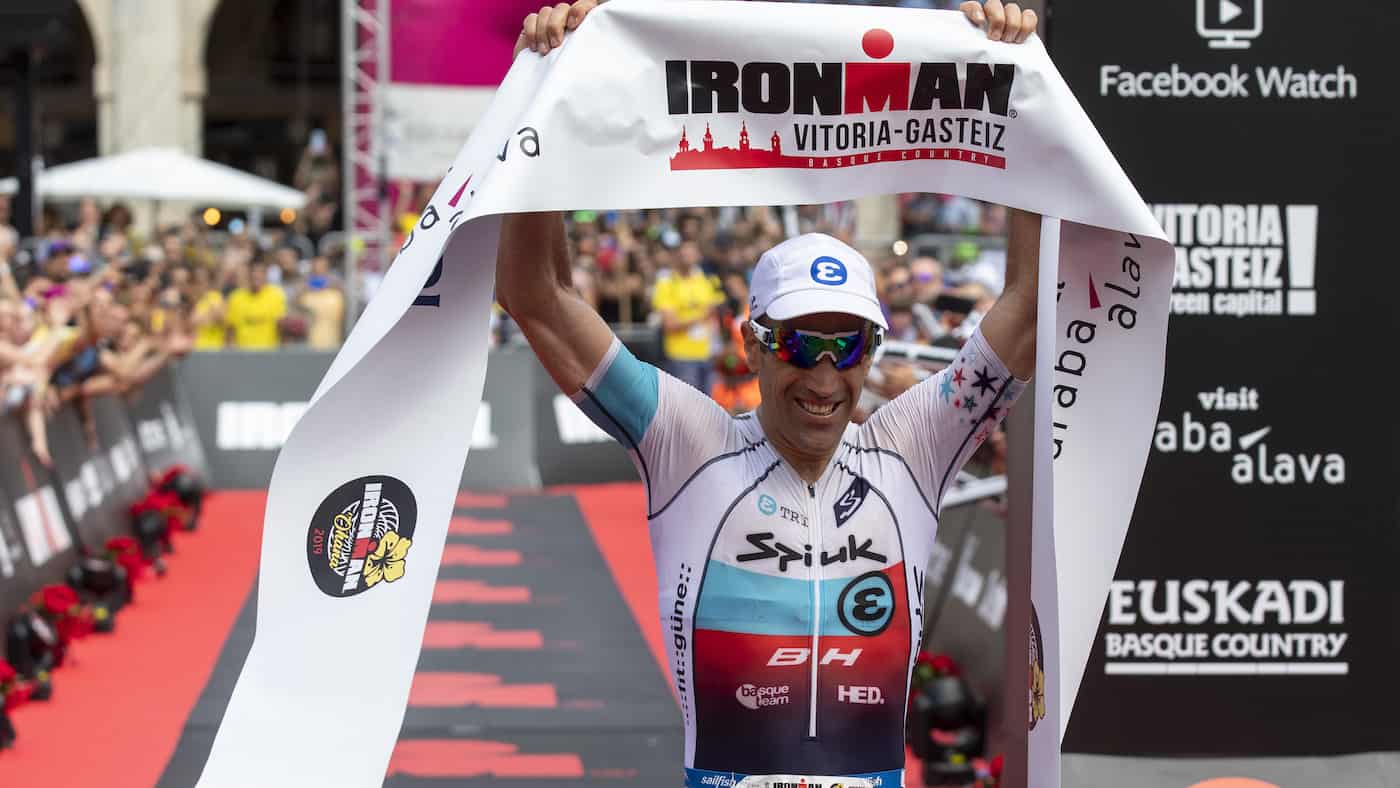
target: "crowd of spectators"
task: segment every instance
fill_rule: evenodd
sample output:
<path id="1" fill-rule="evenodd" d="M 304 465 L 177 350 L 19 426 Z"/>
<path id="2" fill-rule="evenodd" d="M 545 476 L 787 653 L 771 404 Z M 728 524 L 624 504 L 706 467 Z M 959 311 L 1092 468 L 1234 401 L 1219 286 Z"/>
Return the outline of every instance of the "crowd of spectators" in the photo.
<path id="1" fill-rule="evenodd" d="M 858 247 L 854 202 L 804 206 L 676 209 L 609 212 L 576 211 L 566 216 L 577 290 L 611 324 L 659 331 L 662 362 L 670 373 L 706 392 L 734 413 L 752 409 L 758 402 L 757 382 L 745 358 L 739 327 L 747 317 L 749 276 L 762 252 L 793 234 L 822 231 Z M 889 321 L 888 342 L 955 348 L 965 341 L 1002 289 L 1005 275 L 1004 245 L 1007 221 L 1006 208 L 962 197 L 933 194 L 905 194 L 895 198 L 903 240 L 865 251 L 875 270 L 878 290 Z M 891 359 L 869 383 L 877 395 L 893 396 L 928 370 Z M 521 341 L 506 316 L 496 313 L 496 342 Z"/>
<path id="2" fill-rule="evenodd" d="M 130 209 L 118 202 L 101 211 L 93 200 L 83 200 L 69 216 L 55 208 L 47 209 L 35 238 L 21 240 L 9 222 L 9 201 L 0 195 L 0 408 L 23 418 L 36 459 L 47 465 L 51 462 L 45 427 L 46 418 L 66 403 L 75 404 L 90 440 L 96 440 L 89 404 L 93 396 L 131 392 L 172 360 L 194 351 L 271 350 L 290 342 L 333 350 L 341 343 L 345 318 L 345 295 L 330 258 L 305 255 L 286 230 L 273 230 L 257 235 L 216 233 L 194 218 L 146 236 L 133 226 Z"/>
<path id="3" fill-rule="evenodd" d="M 43 418 L 65 402 L 74 402 L 82 413 L 92 395 L 132 390 L 170 360 L 191 352 L 276 349 L 289 343 L 334 350 L 344 338 L 347 302 L 340 261 L 310 253 L 298 227 L 270 228 L 259 233 L 214 231 L 196 217 L 147 235 L 134 226 L 130 210 L 120 202 L 101 208 L 91 199 L 70 207 L 70 214 L 47 208 L 37 237 L 22 244 L 8 221 L 9 201 L 0 199 L 0 405 L 26 419 L 36 456 L 48 462 Z M 746 360 L 739 328 L 747 317 L 749 276 L 761 253 L 792 234 L 821 231 L 858 246 L 855 202 L 814 205 L 570 212 L 566 217 L 577 289 L 608 322 L 628 331 L 656 332 L 662 364 L 676 376 L 705 391 L 733 413 L 751 410 L 758 402 L 757 381 Z M 872 263 L 890 327 L 888 342 L 956 348 L 1002 291 L 1006 209 L 963 197 L 936 194 L 905 194 L 894 197 L 902 241 L 864 250 Z M 874 394 L 890 397 L 928 371 L 893 360 L 882 363 L 869 383 Z M 310 153 L 300 176 L 304 187 L 334 195 L 335 185 Z M 507 316 L 495 311 L 493 342 L 521 341 Z M 410 207 L 429 190 L 407 186 L 398 211 L 408 222 Z"/>

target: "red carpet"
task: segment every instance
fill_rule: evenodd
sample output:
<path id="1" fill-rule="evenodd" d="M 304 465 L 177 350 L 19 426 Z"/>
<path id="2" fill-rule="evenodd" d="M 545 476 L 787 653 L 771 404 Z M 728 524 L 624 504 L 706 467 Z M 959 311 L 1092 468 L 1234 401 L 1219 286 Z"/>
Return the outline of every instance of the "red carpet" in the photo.
<path id="1" fill-rule="evenodd" d="M 250 589 L 257 570 L 265 492 L 213 492 L 206 500 L 198 532 L 177 535 L 176 553 L 168 558 L 169 572 L 163 579 L 151 575 L 136 588 L 136 602 L 120 613 L 115 634 L 90 636 L 75 645 L 69 663 L 55 673 L 53 700 L 23 706 L 12 715 L 19 735 L 15 748 L 0 753 L 0 786 L 41 786 L 45 788 L 148 788 L 156 783 L 177 742 L 186 718 L 206 683 L 233 622 Z"/>
<path id="2" fill-rule="evenodd" d="M 21 707 L 14 715 L 20 738 L 15 749 L 0 753 L 0 785 L 45 788 L 149 788 L 161 778 L 188 718 L 207 683 L 256 575 L 265 492 L 222 492 L 208 497 L 200 530 L 179 540 L 166 579 L 151 578 L 137 587 L 137 603 L 121 613 L 115 635 L 90 637 L 76 645 L 75 662 L 56 672 L 54 700 Z M 409 739 L 400 742 L 388 778 L 494 778 L 519 784 L 547 777 L 556 782 L 637 776 L 636 771 L 604 768 L 627 762 L 642 745 L 613 730 L 600 745 L 577 729 L 568 735 L 519 744 L 512 741 Z M 614 484 L 550 491 L 571 494 L 644 642 L 663 675 L 669 675 L 659 627 L 655 574 L 645 516 L 645 494 L 640 484 Z M 588 699 L 562 696 L 551 683 L 524 683 L 490 671 L 420 670 L 414 682 L 409 712 L 510 713 L 522 708 L 541 714 L 582 714 Z M 539 651 L 540 630 L 476 620 L 443 619 L 429 623 L 424 654 L 470 653 L 472 663 L 498 652 L 516 661 Z M 436 603 L 527 606 L 536 601 L 530 588 L 494 575 L 488 579 L 450 576 L 439 581 Z M 447 546 L 453 560 L 443 565 L 490 572 L 519 566 L 522 550 L 501 548 L 458 543 Z M 518 530 L 505 520 L 455 518 L 455 536 L 504 538 Z M 598 764 L 586 765 L 573 748 L 601 747 Z M 921 788 L 916 762 L 910 761 L 907 788 Z M 679 770 L 678 753 L 665 759 L 661 773 Z M 499 502 L 495 496 L 468 496 L 473 506 Z M 535 675 L 545 682 L 558 679 L 547 668 Z M 667 725 L 678 725 L 680 717 L 662 713 Z M 560 534 L 543 531 L 551 544 Z"/>

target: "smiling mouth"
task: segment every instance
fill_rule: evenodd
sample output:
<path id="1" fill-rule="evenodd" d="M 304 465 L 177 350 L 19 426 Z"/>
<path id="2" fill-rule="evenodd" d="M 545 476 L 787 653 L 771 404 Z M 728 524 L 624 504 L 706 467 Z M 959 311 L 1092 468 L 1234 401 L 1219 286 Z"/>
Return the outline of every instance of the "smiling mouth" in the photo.
<path id="1" fill-rule="evenodd" d="M 837 403 L 831 402 L 821 403 L 800 399 L 797 402 L 800 408 L 811 415 L 823 417 L 832 415 L 836 409 Z"/>

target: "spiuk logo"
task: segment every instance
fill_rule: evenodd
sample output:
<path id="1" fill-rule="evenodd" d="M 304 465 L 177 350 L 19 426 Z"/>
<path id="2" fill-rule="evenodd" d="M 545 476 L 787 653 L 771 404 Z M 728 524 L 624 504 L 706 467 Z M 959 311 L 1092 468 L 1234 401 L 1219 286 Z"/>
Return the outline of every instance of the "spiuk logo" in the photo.
<path id="1" fill-rule="evenodd" d="M 876 27 L 863 33 L 862 50 L 872 60 L 853 62 L 740 63 L 717 60 L 673 60 L 666 63 L 668 113 L 674 115 L 744 113 L 752 115 L 791 115 L 797 121 L 808 115 L 814 122 L 794 122 L 790 145 L 785 149 L 782 129 L 773 129 L 766 148 L 754 146 L 746 120 L 741 122 L 736 147 L 717 147 L 709 120 L 698 146 L 693 147 L 685 126 L 670 164 L 672 170 L 765 168 L 826 168 L 917 159 L 952 160 L 1005 169 L 1003 138 L 1008 127 L 998 119 L 1017 117 L 1009 102 L 1016 71 L 1014 64 L 968 62 L 960 76 L 957 62 L 886 62 L 896 47 L 892 33 Z M 849 151 L 850 155 L 816 155 Z M 880 118 L 861 117 L 880 112 Z M 906 117 L 887 117 L 898 112 Z"/>
<path id="2" fill-rule="evenodd" d="M 345 483 L 330 494 L 319 507 L 308 530 L 307 553 L 311 575 L 318 588 L 332 597 L 354 596 L 382 583 L 392 583 L 405 576 L 416 520 L 416 501 L 406 484 L 391 476 L 367 476 Z"/>

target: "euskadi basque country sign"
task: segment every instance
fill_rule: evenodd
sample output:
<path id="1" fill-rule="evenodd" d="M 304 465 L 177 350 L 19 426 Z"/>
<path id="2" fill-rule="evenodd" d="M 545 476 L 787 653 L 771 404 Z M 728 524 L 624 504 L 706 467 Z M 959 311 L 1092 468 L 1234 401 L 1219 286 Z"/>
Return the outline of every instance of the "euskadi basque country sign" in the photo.
<path id="1" fill-rule="evenodd" d="M 1124 37 L 1109 20 L 1121 5 L 1105 0 L 1074 0 L 1055 8 L 1056 61 L 1174 244 L 1166 382 L 1133 524 L 1105 606 L 1065 746 L 1070 751 L 1178 755 L 1307 755 L 1400 749 L 1400 728 L 1386 699 L 1400 697 L 1396 516 L 1396 418 L 1377 383 L 1399 336 L 1394 299 L 1400 280 L 1391 258 L 1390 178 L 1396 171 L 1393 41 L 1395 12 L 1376 5 L 1316 5 L 1257 0 L 1135 5 L 1135 26 L 1154 35 Z"/>
<path id="2" fill-rule="evenodd" d="M 1042 235 L 1039 471 L 1034 579 L 1037 698 L 1026 707 L 1036 786 L 1057 786 L 1059 745 L 1129 521 L 1157 412 L 1173 261 L 1164 233 L 1062 81 L 1037 38 L 1021 46 L 989 41 L 958 13 L 847 6 L 621 0 L 600 7 L 570 40 L 545 58 L 522 53 L 411 232 L 378 294 L 335 360 L 281 453 L 273 475 L 263 536 L 257 635 L 217 737 L 200 785 L 379 785 L 399 730 L 458 483 L 482 393 L 500 213 L 564 209 L 814 203 L 909 190 L 950 192 L 1029 209 L 1049 216 Z M 373 504 L 390 489 L 415 505 L 411 537 Z M 323 561 L 357 574 L 355 594 L 326 593 Z M 340 524 L 345 535 L 334 556 L 316 553 L 315 528 L 332 538 Z"/>

